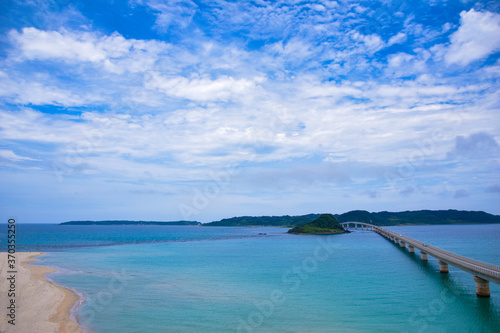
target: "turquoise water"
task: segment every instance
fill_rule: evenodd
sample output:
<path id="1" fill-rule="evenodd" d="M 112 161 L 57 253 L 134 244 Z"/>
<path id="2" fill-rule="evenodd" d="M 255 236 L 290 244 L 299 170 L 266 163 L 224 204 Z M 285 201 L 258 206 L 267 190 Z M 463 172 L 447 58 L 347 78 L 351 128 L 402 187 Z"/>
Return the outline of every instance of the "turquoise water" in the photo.
<path id="1" fill-rule="evenodd" d="M 115 245 L 122 244 L 156 243 L 161 242 L 179 242 L 205 239 L 216 240 L 220 239 L 254 237 L 255 233 L 249 228 L 230 228 L 208 227 L 174 226 L 99 226 L 42 224 L 28 224 L 16 223 L 17 236 L 16 241 L 18 251 L 62 251 L 74 248 Z M 0 228 L 0 239 L 7 239 L 7 226 Z M 1 242 L 0 251 L 6 251 L 8 242 Z"/>
<path id="2" fill-rule="evenodd" d="M 500 286 L 490 283 L 492 297 L 488 299 L 477 298 L 471 275 L 450 267 L 450 274 L 440 274 L 437 261 L 430 257 L 428 262 L 420 262 L 419 253 L 410 254 L 376 233 L 359 230 L 350 234 L 327 236 L 299 236 L 285 234 L 286 229 L 274 228 L 147 227 L 86 227 L 82 229 L 49 229 L 66 233 L 66 240 L 47 242 L 39 237 L 25 242 L 24 247 L 58 249 L 41 258 L 42 264 L 60 268 L 60 273 L 50 275 L 53 280 L 82 292 L 86 301 L 78 310 L 79 321 L 90 331 L 99 332 L 379 332 L 498 332 L 500 327 Z M 398 232 L 446 249 L 484 261 L 500 260 L 500 229 L 500 225 L 475 226 L 432 226 L 390 227 Z M 97 234 L 98 244 L 107 246 L 91 246 Z M 73 241 L 68 241 L 73 232 Z"/>

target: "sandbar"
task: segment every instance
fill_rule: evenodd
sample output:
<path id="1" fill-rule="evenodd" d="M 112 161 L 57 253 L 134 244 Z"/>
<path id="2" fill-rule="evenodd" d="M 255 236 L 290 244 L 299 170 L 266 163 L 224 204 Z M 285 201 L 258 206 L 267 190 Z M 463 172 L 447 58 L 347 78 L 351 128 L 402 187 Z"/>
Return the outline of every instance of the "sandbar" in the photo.
<path id="1" fill-rule="evenodd" d="M 0 285 L 0 332 L 13 333 L 25 332 L 70 333 L 83 333 L 78 324 L 70 319 L 71 309 L 79 300 L 78 295 L 72 291 L 61 286 L 53 284 L 46 279 L 45 275 L 56 271 L 47 267 L 28 264 L 29 262 L 36 261 L 36 257 L 45 254 L 40 252 L 19 252 L 14 254 L 16 262 L 15 267 L 15 297 L 9 297 L 10 280 L 6 280 L 11 276 L 7 264 L 7 252 L 0 252 L 0 277 L 2 281 Z M 11 299 L 15 299 L 15 326 L 7 322 L 12 319 L 8 316 Z"/>

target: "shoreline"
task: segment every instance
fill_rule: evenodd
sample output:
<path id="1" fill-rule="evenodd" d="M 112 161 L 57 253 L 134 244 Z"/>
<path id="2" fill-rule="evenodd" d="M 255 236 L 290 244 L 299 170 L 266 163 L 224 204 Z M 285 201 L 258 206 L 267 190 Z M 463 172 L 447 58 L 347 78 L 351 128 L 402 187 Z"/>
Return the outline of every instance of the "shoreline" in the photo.
<path id="1" fill-rule="evenodd" d="M 45 254 L 42 252 L 18 252 L 15 254 L 17 265 L 16 295 L 15 299 L 18 306 L 16 316 L 16 326 L 6 323 L 6 315 L 2 313 L 0 321 L 0 331 L 7 332 L 49 332 L 72 333 L 84 333 L 78 324 L 77 316 L 74 312 L 82 303 L 81 297 L 75 292 L 54 282 L 52 279 L 46 277 L 46 274 L 57 272 L 57 270 L 49 267 L 30 264 L 37 261 L 37 258 Z M 7 254 L 4 252 L 0 259 L 2 277 L 7 266 L 6 264 Z M 6 291 L 2 290 L 2 296 L 6 295 Z"/>
<path id="2" fill-rule="evenodd" d="M 78 297 L 78 301 L 74 303 L 70 309 L 70 313 L 69 317 L 72 322 L 76 323 L 83 332 L 84 333 L 93 333 L 92 331 L 88 330 L 84 327 L 80 326 L 78 319 L 77 312 L 80 306 L 81 307 L 85 302 L 85 298 L 84 294 L 74 289 L 67 287 L 64 286 L 58 283 L 52 279 L 46 276 L 45 275 L 46 280 L 56 286 L 64 289 L 69 291 L 69 292 L 74 294 Z M 56 272 L 60 272 L 57 270 L 56 268 Z"/>

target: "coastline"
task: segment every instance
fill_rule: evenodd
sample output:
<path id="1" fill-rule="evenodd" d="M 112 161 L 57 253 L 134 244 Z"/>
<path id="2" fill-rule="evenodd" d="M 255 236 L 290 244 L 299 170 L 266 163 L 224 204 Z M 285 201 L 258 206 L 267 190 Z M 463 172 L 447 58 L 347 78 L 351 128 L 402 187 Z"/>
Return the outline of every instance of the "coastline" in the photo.
<path id="1" fill-rule="evenodd" d="M 80 301 L 80 297 L 74 292 L 53 282 L 45 277 L 46 274 L 55 272 L 56 270 L 48 267 L 29 264 L 35 262 L 36 258 L 45 254 L 41 252 L 19 252 L 15 254 L 17 264 L 16 285 L 16 296 L 15 298 L 17 306 L 15 326 L 7 323 L 6 313 L 2 311 L 0 319 L 0 331 L 5 332 L 49 332 L 72 333 L 84 333 L 75 321 L 70 319 L 74 316 L 72 312 L 73 307 Z M 2 279 L 7 273 L 7 256 L 4 252 L 0 258 L 0 268 Z M 7 284 L 2 284 L 2 288 L 1 292 L 2 300 L 1 304 L 2 308 L 7 307 Z"/>

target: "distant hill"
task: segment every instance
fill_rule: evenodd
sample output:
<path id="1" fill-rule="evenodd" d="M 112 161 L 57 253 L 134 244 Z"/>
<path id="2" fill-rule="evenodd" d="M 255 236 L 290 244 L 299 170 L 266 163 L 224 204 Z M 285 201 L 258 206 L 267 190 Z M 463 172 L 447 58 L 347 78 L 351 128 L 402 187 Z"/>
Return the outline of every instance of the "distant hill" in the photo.
<path id="1" fill-rule="evenodd" d="M 500 223 L 500 216 L 486 213 L 482 211 L 469 211 L 447 210 L 421 210 L 417 211 L 389 212 L 386 211 L 374 213 L 370 213 L 366 211 L 359 210 L 352 211 L 336 216 L 339 222 L 355 221 L 369 223 L 376 225 L 385 226 L 412 224 L 421 224 L 425 225 L 434 224 L 485 224 Z"/>
<path id="2" fill-rule="evenodd" d="M 353 210 L 355 211 L 350 211 L 346 213 L 340 214 L 341 215 L 335 214 L 335 216 L 339 222 L 343 222 L 354 221 L 368 223 L 378 225 L 383 225 L 379 223 L 381 222 L 376 215 L 377 213 L 371 213 L 367 211 L 361 210 Z"/>
<path id="3" fill-rule="evenodd" d="M 344 229 L 333 215 L 329 214 L 322 214 L 316 219 L 311 222 L 295 227 L 289 230 L 288 233 L 297 234 L 334 234 L 347 233 Z"/>
<path id="4" fill-rule="evenodd" d="M 500 223 L 500 216 L 491 214 L 481 211 L 436 210 L 427 210 L 396 212 L 370 212 L 363 210 L 356 210 L 345 213 L 332 215 L 341 223 L 352 221 L 363 222 L 381 226 L 405 225 L 418 224 L 428 225 L 437 224 L 485 224 Z M 298 216 L 260 216 L 256 217 L 248 216 L 234 217 L 203 224 L 196 221 L 174 221 L 170 222 L 154 221 L 139 221 L 117 220 L 93 221 L 72 221 L 60 223 L 63 225 L 190 225 L 195 226 L 199 225 L 208 226 L 265 226 L 286 227 L 290 228 L 311 222 L 319 217 L 322 214 L 309 214 Z"/>
<path id="5" fill-rule="evenodd" d="M 405 212 L 370 212 L 362 210 L 356 210 L 345 213 L 333 215 L 340 222 L 344 222 L 353 221 L 369 223 L 382 226 L 387 226 L 413 224 L 423 224 L 427 225 L 438 224 L 483 224 L 500 223 L 500 216 L 490 214 L 480 211 L 437 210 L 403 211 Z M 202 224 L 205 226 L 265 226 L 292 227 L 311 222 L 320 216 L 320 214 L 309 214 L 300 216 L 266 216 L 254 217 L 246 216 L 229 218 L 214 222 Z"/>
<path id="6" fill-rule="evenodd" d="M 201 222 L 191 221 L 174 221 L 170 222 L 154 221 L 139 221 L 117 220 L 107 220 L 103 221 L 71 221 L 60 223 L 60 225 L 166 225 L 164 226 L 171 225 L 187 225 L 191 226 L 196 225 L 201 225 Z"/>
<path id="7" fill-rule="evenodd" d="M 307 214 L 309 215 L 297 216 L 268 216 L 252 217 L 248 216 L 236 217 L 225 219 L 219 221 L 208 223 L 202 224 L 205 226 L 269 226 L 288 227 L 292 227 L 310 222 L 319 217 L 321 214 Z"/>

